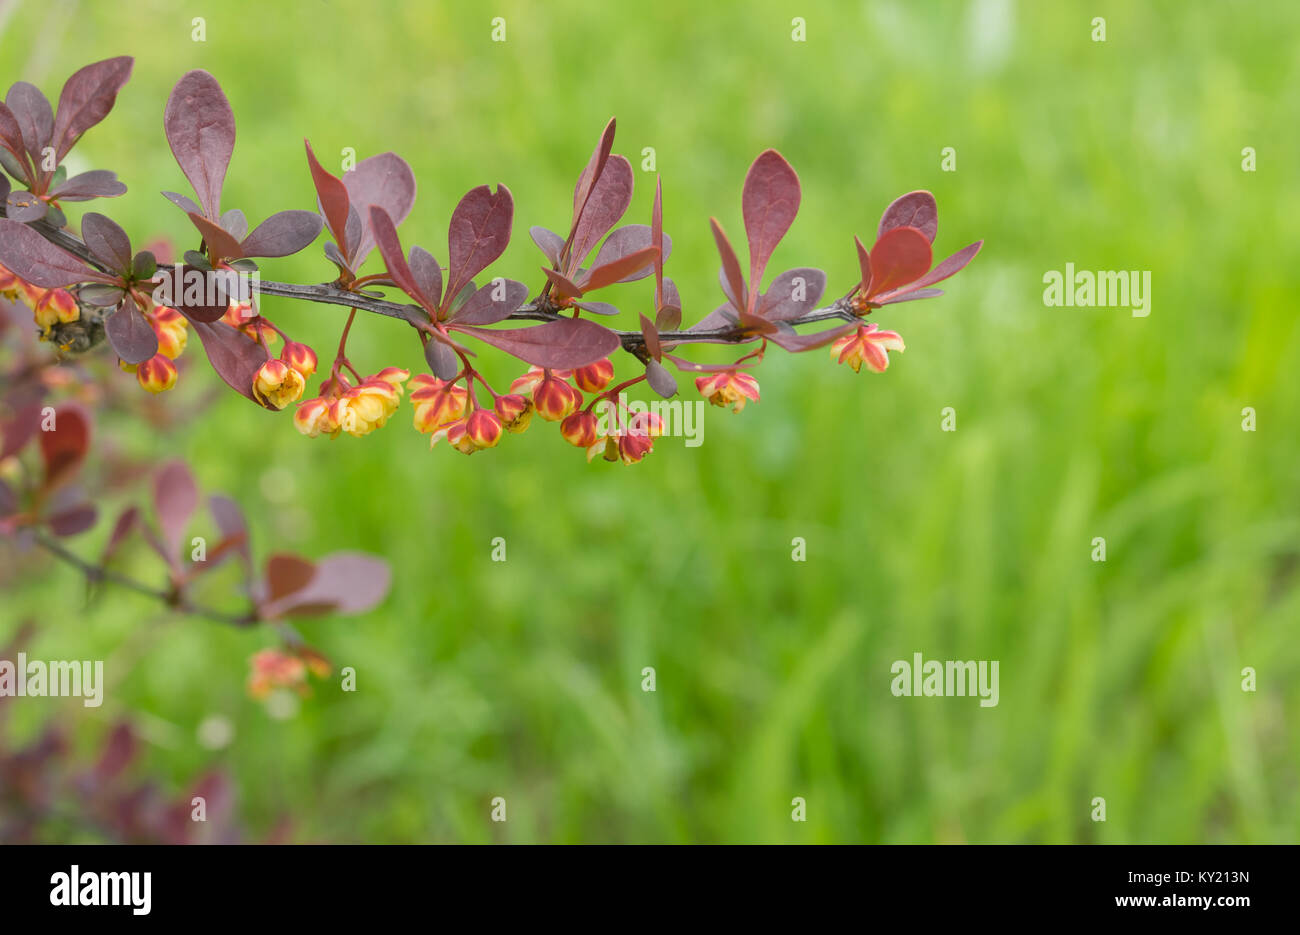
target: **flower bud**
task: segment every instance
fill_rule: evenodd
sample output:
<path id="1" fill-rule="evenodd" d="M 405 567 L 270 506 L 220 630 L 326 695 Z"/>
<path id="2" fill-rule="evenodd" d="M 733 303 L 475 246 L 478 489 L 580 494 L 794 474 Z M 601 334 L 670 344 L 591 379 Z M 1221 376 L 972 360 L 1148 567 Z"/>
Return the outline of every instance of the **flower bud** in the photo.
<path id="1" fill-rule="evenodd" d="M 316 371 L 318 362 L 316 352 L 310 347 L 297 341 L 286 341 L 279 356 L 282 361 L 298 372 L 305 378 L 311 377 Z"/>
<path id="2" fill-rule="evenodd" d="M 538 414 L 548 421 L 560 421 L 581 406 L 583 402 L 582 394 L 568 383 L 553 374 L 542 379 L 533 391 L 532 399 Z"/>
<path id="3" fill-rule="evenodd" d="M 255 399 L 267 409 L 280 410 L 301 397 L 307 383 L 302 375 L 279 359 L 270 359 L 263 364 L 254 377 L 252 391 Z"/>
<path id="4" fill-rule="evenodd" d="M 494 408 L 506 430 L 512 433 L 523 432 L 532 420 L 533 406 L 530 400 L 521 395 L 516 394 L 500 395 L 496 400 Z"/>
<path id="5" fill-rule="evenodd" d="M 495 447 L 498 443 L 503 433 L 502 422 L 493 410 L 478 408 L 466 419 L 466 436 L 477 450 Z"/>
<path id="6" fill-rule="evenodd" d="M 543 368 L 533 365 L 527 372 L 514 380 L 510 388 L 511 393 L 520 394 L 530 394 L 541 383 L 546 374 Z M 563 381 L 569 379 L 572 371 L 566 370 L 558 370 L 552 369 L 551 375 Z"/>
<path id="7" fill-rule="evenodd" d="M 169 390 L 175 385 L 178 375 L 177 369 L 172 360 L 162 354 L 157 355 L 141 363 L 135 367 L 135 374 L 140 385 L 149 392 L 156 394 Z"/>
<path id="8" fill-rule="evenodd" d="M 175 308 L 160 305 L 153 308 L 151 315 L 151 322 L 159 343 L 159 353 L 174 360 L 182 354 L 187 344 L 188 336 L 188 322 Z"/>
<path id="9" fill-rule="evenodd" d="M 612 381 L 614 374 L 614 366 L 610 359 L 606 358 L 576 369 L 573 373 L 574 382 L 582 390 L 593 393 L 603 390 Z"/>
<path id="10" fill-rule="evenodd" d="M 598 420 L 595 414 L 587 410 L 583 410 L 572 413 L 561 422 L 561 433 L 565 440 L 578 447 L 590 449 L 600 438 Z"/>

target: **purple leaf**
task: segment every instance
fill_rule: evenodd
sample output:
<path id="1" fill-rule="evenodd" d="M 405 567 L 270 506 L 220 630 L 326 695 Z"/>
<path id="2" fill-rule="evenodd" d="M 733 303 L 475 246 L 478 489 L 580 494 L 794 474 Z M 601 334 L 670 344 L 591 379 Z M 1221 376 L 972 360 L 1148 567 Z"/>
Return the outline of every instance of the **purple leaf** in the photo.
<path id="1" fill-rule="evenodd" d="M 524 304 L 528 297 L 529 289 L 524 283 L 508 279 L 492 280 L 481 289 L 477 290 L 452 316 L 452 320 L 460 324 L 480 326 L 494 324 L 506 318 Z"/>
<path id="2" fill-rule="evenodd" d="M 680 327 L 682 319 L 682 310 L 680 297 L 674 282 L 666 277 L 663 281 L 662 298 L 656 312 L 656 326 L 661 330 L 676 330 Z"/>
<path id="3" fill-rule="evenodd" d="M 598 267 L 608 264 L 647 247 L 655 245 L 651 226 L 639 224 L 631 224 L 616 229 L 608 236 L 597 253 L 593 266 Z M 636 281 L 652 274 L 660 260 L 618 281 L 629 282 Z M 664 259 L 671 250 L 671 239 L 661 233 L 662 248 L 665 252 Z"/>
<path id="4" fill-rule="evenodd" d="M 618 336 L 612 331 L 589 320 L 565 318 L 532 327 L 496 330 L 456 325 L 454 327 L 528 363 L 543 367 L 571 369 L 587 365 L 608 356 L 621 346 Z"/>
<path id="5" fill-rule="evenodd" d="M 158 338 L 153 328 L 140 312 L 136 309 L 133 302 L 128 302 L 104 320 L 106 337 L 115 352 L 122 361 L 131 365 L 139 364 L 152 358 L 158 351 Z"/>
<path id="6" fill-rule="evenodd" d="M 412 298 L 419 302 L 432 317 L 436 317 L 436 305 L 422 291 L 418 282 L 412 274 L 403 255 L 402 247 L 392 220 L 382 207 L 372 204 L 369 209 L 370 221 L 370 230 L 378 246 L 390 277 L 395 284 Z"/>
<path id="7" fill-rule="evenodd" d="M 542 268 L 542 272 L 546 275 L 561 298 L 571 299 L 582 298 L 583 290 L 570 280 L 557 271 L 547 268 Z"/>
<path id="8" fill-rule="evenodd" d="M 199 205 L 186 196 L 177 193 L 163 191 L 162 195 L 187 214 L 202 214 L 202 210 Z"/>
<path id="9" fill-rule="evenodd" d="M 391 572 L 387 562 L 379 558 L 361 553 L 341 552 L 326 556 L 316 563 L 310 577 L 298 587 L 277 595 L 262 605 L 262 615 L 269 619 L 290 616 L 309 616 L 331 611 L 346 614 L 362 613 L 375 607 L 387 596 L 391 583 Z"/>
<path id="10" fill-rule="evenodd" d="M 663 398 L 668 398 L 679 392 L 676 380 L 670 372 L 657 360 L 651 359 L 646 362 L 646 368 L 647 380 L 652 389 Z"/>
<path id="11" fill-rule="evenodd" d="M 243 256 L 242 247 L 227 231 L 216 222 L 202 215 L 191 213 L 188 217 L 201 234 L 210 255 L 214 263 L 227 259 L 238 259 Z"/>
<path id="12" fill-rule="evenodd" d="M 219 220 L 219 226 L 237 241 L 243 241 L 248 233 L 248 221 L 242 210 L 236 208 L 224 212 Z"/>
<path id="13" fill-rule="evenodd" d="M 15 117 L 20 127 L 25 148 L 39 174 L 39 167 L 42 163 L 42 150 L 47 146 L 53 133 L 54 117 L 50 104 L 38 88 L 27 82 L 20 81 L 12 85 L 6 98 L 6 104 Z"/>
<path id="14" fill-rule="evenodd" d="M 92 212 L 85 215 L 82 220 L 82 238 L 86 246 L 102 264 L 116 272 L 126 274 L 131 268 L 133 256 L 129 239 L 125 231 L 111 219 L 101 214 Z"/>
<path id="15" fill-rule="evenodd" d="M 978 253 L 982 247 L 983 241 L 981 240 L 950 256 L 932 269 L 925 275 L 909 284 L 909 291 L 916 289 L 922 289 L 950 277 L 965 267 Z"/>
<path id="16" fill-rule="evenodd" d="M 0 101 L 0 145 L 14 156 L 26 174 L 26 149 L 21 127 L 14 112 L 5 104 Z M 26 181 L 34 182 L 34 179 L 27 178 Z"/>
<path id="17" fill-rule="evenodd" d="M 304 140 L 309 167 L 322 211 L 335 242 L 346 251 L 346 238 L 347 222 L 350 206 L 350 198 L 347 188 L 341 180 L 324 169 L 316 158 L 309 142 Z"/>
<path id="18" fill-rule="evenodd" d="M 424 356 L 434 375 L 442 380 L 453 380 L 457 374 L 460 366 L 459 359 L 450 345 L 445 341 L 435 337 L 428 341 L 424 347 Z"/>
<path id="19" fill-rule="evenodd" d="M 615 306 L 609 303 L 599 302 L 591 302 L 583 301 L 574 303 L 575 306 L 591 313 L 606 316 L 616 316 L 621 314 L 620 310 Z"/>
<path id="20" fill-rule="evenodd" d="M 634 184 L 632 167 L 625 157 L 618 155 L 609 158 L 597 183 L 592 189 L 590 196 L 575 229 L 571 251 L 567 259 L 567 273 L 572 275 L 595 246 L 614 226 L 626 212 L 631 202 Z"/>
<path id="21" fill-rule="evenodd" d="M 616 120 L 612 117 L 604 129 L 596 146 L 575 187 L 571 230 L 576 227 L 584 211 L 594 187 L 602 175 L 612 149 L 616 127 Z"/>
<path id="22" fill-rule="evenodd" d="M 662 356 L 657 326 L 642 313 L 639 317 L 643 337 L 647 351 L 653 360 L 659 360 Z"/>
<path id="23" fill-rule="evenodd" d="M 323 225 L 323 218 L 315 212 L 302 210 L 288 210 L 272 215 L 256 227 L 240 244 L 243 256 L 271 258 L 288 256 L 300 251 L 313 242 L 320 233 Z"/>
<path id="24" fill-rule="evenodd" d="M 88 281 L 113 282 L 114 278 L 92 269 L 78 258 L 55 246 L 33 229 L 13 219 L 0 218 L 0 263 L 20 278 L 43 288 L 55 288 Z"/>
<path id="25" fill-rule="evenodd" d="M 871 269 L 870 253 L 855 234 L 854 240 L 860 268 L 860 291 L 864 294 L 869 290 L 872 276 Z"/>
<path id="26" fill-rule="evenodd" d="M 919 289 L 915 291 L 909 286 L 902 290 L 894 292 L 887 296 L 879 296 L 872 299 L 877 305 L 889 305 L 935 297 L 943 295 L 943 290 L 937 289 Z"/>
<path id="27" fill-rule="evenodd" d="M 11 191 L 6 198 L 6 216 L 15 221 L 26 223 L 37 221 L 45 217 L 49 207 L 45 201 L 28 191 Z"/>
<path id="28" fill-rule="evenodd" d="M 724 286 L 723 291 L 739 311 L 745 308 L 743 304 L 746 294 L 743 276 L 735 251 L 716 218 L 711 218 L 710 222 L 714 237 L 722 259 L 722 275 Z"/>
<path id="29" fill-rule="evenodd" d="M 98 515 L 96 508 L 91 503 L 83 503 L 57 513 L 49 518 L 47 522 L 52 532 L 58 537 L 67 537 L 79 534 L 93 527 Z"/>
<path id="30" fill-rule="evenodd" d="M 222 495 L 211 495 L 208 501 L 210 512 L 224 540 L 233 543 L 231 547 L 240 557 L 246 573 L 251 569 L 251 552 L 249 542 L 247 522 L 242 510 L 236 502 L 230 498 Z"/>
<path id="31" fill-rule="evenodd" d="M 61 161 L 83 133 L 104 119 L 113 107 L 116 96 L 131 74 L 133 59 L 129 56 L 121 56 L 90 64 L 78 70 L 65 82 L 60 95 L 53 133 L 56 161 Z"/>
<path id="32" fill-rule="evenodd" d="M 651 246 L 647 246 L 642 249 L 602 266 L 598 266 L 586 274 L 578 284 L 584 293 L 596 290 L 617 282 L 629 281 L 635 273 L 641 270 L 649 271 L 659 250 Z"/>
<path id="33" fill-rule="evenodd" d="M 462 198 L 452 215 L 449 231 L 449 260 L 447 293 L 451 297 L 458 295 L 461 288 L 502 254 L 509 242 L 513 218 L 513 199 L 508 187 L 499 183 L 495 195 L 486 184 L 473 189 Z"/>
<path id="34" fill-rule="evenodd" d="M 790 228 L 797 213 L 801 198 L 800 186 L 797 175 L 787 161 L 775 150 L 769 149 L 762 153 L 750 167 L 745 180 L 742 198 L 742 207 L 750 254 L 750 288 L 752 293 L 748 300 L 751 307 L 756 298 L 762 275 L 776 246 Z"/>
<path id="35" fill-rule="evenodd" d="M 877 239 L 881 238 L 889 230 L 904 226 L 918 228 L 932 244 L 937 232 L 937 206 L 933 196 L 929 191 L 917 190 L 899 197 L 887 207 L 883 214 L 879 225 Z"/>
<path id="36" fill-rule="evenodd" d="M 793 353 L 806 351 L 822 347 L 859 326 L 858 322 L 852 322 L 823 331 L 806 334 L 788 334 L 779 331 L 769 335 L 769 339 L 784 349 Z"/>
<path id="37" fill-rule="evenodd" d="M 224 322 L 204 322 L 190 318 L 194 328 L 199 336 L 211 364 L 223 381 L 248 399 L 253 400 L 252 388 L 255 375 L 269 357 L 260 344 Z"/>
<path id="38" fill-rule="evenodd" d="M 557 234 L 542 226 L 532 226 L 530 230 L 530 236 L 554 267 L 559 267 L 560 255 L 564 246 L 564 240 Z"/>
<path id="39" fill-rule="evenodd" d="M 81 408 L 75 405 L 65 404 L 56 408 L 53 429 L 39 433 L 39 445 L 44 467 L 43 486 L 48 489 L 64 481 L 79 467 L 89 448 L 90 430 L 90 420 Z"/>
<path id="40" fill-rule="evenodd" d="M 381 207 L 391 220 L 394 227 L 402 223 L 409 214 L 416 196 L 416 185 L 413 173 L 407 163 L 394 153 L 388 152 L 364 159 L 343 176 L 342 180 L 349 194 L 351 205 L 357 208 L 361 225 L 359 239 L 354 248 L 349 237 L 348 256 L 355 266 L 359 268 L 376 244 L 370 225 L 369 205 Z"/>
<path id="41" fill-rule="evenodd" d="M 186 528 L 198 504 L 198 491 L 193 477 L 189 469 L 183 461 L 173 460 L 164 465 L 155 475 L 153 481 L 153 499 L 163 541 L 169 555 L 174 557 L 179 554 Z"/>
<path id="42" fill-rule="evenodd" d="M 235 142 L 235 124 L 233 112 L 217 80 L 204 70 L 193 70 L 184 75 L 173 89 L 166 104 L 164 119 L 165 134 L 176 160 L 197 194 L 206 216 L 211 219 L 219 218 L 221 192 Z"/>
<path id="43" fill-rule="evenodd" d="M 184 264 L 179 273 L 179 280 L 175 266 L 164 267 L 156 272 L 165 281 L 170 293 L 170 305 L 191 321 L 202 322 L 213 322 L 223 317 L 229 309 L 229 301 L 222 278 L 211 271 Z M 192 286 L 187 290 L 188 283 L 197 284 L 201 280 L 203 288 L 200 292 Z"/>
<path id="44" fill-rule="evenodd" d="M 919 229 L 909 227 L 896 227 L 888 231 L 876 242 L 871 251 L 872 282 L 868 291 L 869 296 L 882 295 L 902 286 L 914 283 L 930 269 L 932 255 L 930 243 Z"/>
<path id="45" fill-rule="evenodd" d="M 824 271 L 813 268 L 796 268 L 784 272 L 773 280 L 768 290 L 760 300 L 756 310 L 758 314 L 771 320 L 787 320 L 799 317 L 815 309 L 824 292 L 826 284 L 826 275 Z"/>
<path id="46" fill-rule="evenodd" d="M 100 567 L 105 566 L 120 548 L 130 534 L 137 526 L 139 519 L 139 509 L 135 506 L 129 506 L 120 514 L 115 522 L 100 558 Z"/>
<path id="47" fill-rule="evenodd" d="M 50 192 L 51 197 L 64 201 L 77 202 L 99 197 L 118 197 L 127 191 L 126 186 L 118 180 L 115 172 L 107 170 L 92 170 L 69 178 Z"/>
<path id="48" fill-rule="evenodd" d="M 411 248 L 409 260 L 410 272 L 421 294 L 427 297 L 431 306 L 440 307 L 442 295 L 442 271 L 435 258 L 425 249 L 417 245 Z"/>

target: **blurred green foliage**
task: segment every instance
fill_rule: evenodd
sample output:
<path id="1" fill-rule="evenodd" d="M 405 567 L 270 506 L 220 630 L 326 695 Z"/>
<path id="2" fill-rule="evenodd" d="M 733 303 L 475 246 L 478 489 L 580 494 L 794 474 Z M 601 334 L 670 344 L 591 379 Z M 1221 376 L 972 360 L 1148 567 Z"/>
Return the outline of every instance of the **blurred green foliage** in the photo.
<path id="1" fill-rule="evenodd" d="M 362 549 L 387 555 L 396 575 L 391 599 L 366 617 L 305 622 L 304 636 L 358 676 L 354 694 L 327 679 L 291 718 L 273 718 L 243 691 L 247 657 L 274 637 L 186 619 L 155 626 L 156 608 L 124 591 L 85 610 L 73 571 L 51 563 L 5 592 L 0 638 L 28 616 L 44 626 L 36 653 L 58 658 L 134 658 L 89 729 L 130 714 L 151 740 L 147 766 L 178 781 L 213 763 L 233 769 L 245 820 L 264 829 L 286 812 L 306 840 L 522 842 L 1294 842 L 1300 817 L 1298 543 L 1300 188 L 1296 185 L 1300 8 L 1291 3 L 970 2 L 556 4 L 227 2 L 178 8 L 164 2 L 10 4 L 0 40 L 0 77 L 33 79 L 52 97 L 74 67 L 118 53 L 138 58 L 115 112 L 78 147 L 84 166 L 116 168 L 131 191 L 107 209 L 140 241 L 158 233 L 189 243 L 193 233 L 157 190 L 187 190 L 160 131 L 166 93 L 187 68 L 210 69 L 233 101 L 239 134 L 224 201 L 251 216 L 314 203 L 301 140 L 322 155 L 394 150 L 412 162 L 421 190 L 403 236 L 445 260 L 447 217 L 468 187 L 504 181 L 517 198 L 516 237 L 496 272 L 540 284 L 528 225 L 564 226 L 575 178 L 609 115 L 634 166 L 654 147 L 677 278 L 691 322 L 719 304 L 710 214 L 738 235 L 740 182 L 754 155 L 771 145 L 791 159 L 805 187 L 801 216 L 769 268 L 820 264 L 840 295 L 856 275 L 852 234 L 871 240 L 881 209 L 900 192 L 929 187 L 940 202 L 939 257 L 985 237 L 985 252 L 935 300 L 893 307 L 878 316 L 908 342 L 884 376 L 833 365 L 824 350 L 797 357 L 773 352 L 759 372 L 764 400 L 738 416 L 710 409 L 702 448 L 664 438 L 641 466 L 590 465 L 546 423 L 469 459 L 413 433 L 406 403 L 390 426 L 366 439 L 310 440 L 231 393 L 194 424 L 162 436 L 138 418 L 118 417 L 100 433 L 138 456 L 189 458 L 205 488 L 233 493 L 251 513 L 257 551 Z M 969 698 L 893 698 L 889 665 L 918 651 L 928 658 L 1000 660 L 1001 704 L 985 709 Z M 1153 271 L 1153 312 L 1043 306 L 1042 275 L 1065 266 Z M 422 370 L 416 342 L 401 323 L 374 318 L 355 328 L 351 357 L 370 373 L 389 363 Z M 277 302 L 265 311 L 328 359 L 343 321 L 338 309 Z M 269 277 L 309 282 L 329 277 L 318 247 L 263 267 Z M 215 754 L 195 742 L 197 724 L 215 713 L 234 722 L 234 743 Z M 194 343 L 177 398 L 209 391 L 216 382 Z M 649 222 L 654 175 L 640 171 L 630 221 Z M 614 298 L 632 311 L 649 302 L 644 282 Z M 487 820 L 492 797 L 507 798 L 508 822 Z M 522 369 L 485 350 L 502 381 Z M 792 797 L 806 797 L 808 822 L 790 821 Z M 1241 691 L 1242 667 L 1257 668 L 1259 691 Z M 1107 821 L 1089 820 L 1093 796 L 1106 797 Z M 505 537 L 508 561 L 490 562 L 492 538 Z M 656 667 L 657 692 L 641 691 L 642 667 Z M 942 148 L 956 148 L 957 172 L 940 171 Z M 506 17 L 507 42 L 490 41 L 495 15 Z M 807 539 L 807 562 L 791 561 L 793 537 Z M 196 15 L 206 16 L 206 43 L 190 41 Z M 793 16 L 806 19 L 807 42 L 791 41 Z M 1106 537 L 1107 562 L 1090 560 L 1095 536 Z M 955 408 L 957 431 L 940 431 L 942 408 Z M 129 558 L 143 576 L 156 570 L 139 549 Z M 1257 410 L 1258 432 L 1241 430 L 1245 406 Z M 1241 170 L 1245 146 L 1257 150 L 1258 171 Z M 1106 17 L 1106 42 L 1092 41 L 1094 16 Z M 106 528 L 74 544 L 90 553 Z"/>

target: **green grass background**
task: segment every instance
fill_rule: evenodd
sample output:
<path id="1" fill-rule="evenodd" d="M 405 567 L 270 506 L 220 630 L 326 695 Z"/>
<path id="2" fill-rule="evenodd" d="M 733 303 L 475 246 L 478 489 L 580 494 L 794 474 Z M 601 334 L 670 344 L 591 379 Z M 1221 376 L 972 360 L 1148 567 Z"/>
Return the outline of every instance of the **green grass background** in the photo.
<path id="1" fill-rule="evenodd" d="M 302 839 L 333 841 L 609 842 L 1294 842 L 1300 817 L 1298 482 L 1300 188 L 1296 186 L 1300 8 L 1288 2 L 784 2 L 615 4 L 221 3 L 13 3 L 0 38 L 0 78 L 34 80 L 52 97 L 74 67 L 111 54 L 134 53 L 136 69 L 113 114 L 77 148 L 85 167 L 115 167 L 131 191 L 106 207 L 134 236 L 193 237 L 158 189 L 188 190 L 160 132 L 164 99 L 184 70 L 201 66 L 219 77 L 238 115 L 238 141 L 223 203 L 262 216 L 313 202 L 301 139 L 321 153 L 397 151 L 414 166 L 420 195 L 402 234 L 445 260 L 447 217 L 464 190 L 500 180 L 516 195 L 516 237 L 496 271 L 539 284 L 528 225 L 564 226 L 574 180 L 606 119 L 618 115 L 617 152 L 655 148 L 674 254 L 669 264 L 693 321 L 720 302 L 708 216 L 740 234 L 740 184 L 751 159 L 769 145 L 788 156 L 804 183 L 802 212 L 771 266 L 822 265 L 841 294 L 856 274 L 852 234 L 870 241 L 883 206 L 908 189 L 931 188 L 940 203 L 939 256 L 985 237 L 985 250 L 940 299 L 894 307 L 877 316 L 908 342 L 883 376 L 832 365 L 825 351 L 773 355 L 758 371 L 764 400 L 738 416 L 711 408 L 699 449 L 668 438 L 639 466 L 590 465 L 546 423 L 472 458 L 435 450 L 410 428 L 410 406 L 369 439 L 310 440 L 228 392 L 209 414 L 162 433 L 132 414 L 101 426 L 101 439 L 139 456 L 189 458 L 205 488 L 233 493 L 252 514 L 257 551 L 364 549 L 388 556 L 396 581 L 387 603 L 363 617 L 304 622 L 303 635 L 358 675 L 355 694 L 328 679 L 286 720 L 244 695 L 247 657 L 274 637 L 185 619 L 154 626 L 156 608 L 126 592 L 85 609 L 73 571 L 45 562 L 4 592 L 0 636 L 28 617 L 44 627 L 32 654 L 134 660 L 85 729 L 89 738 L 120 714 L 135 717 L 150 741 L 143 766 L 177 783 L 211 764 L 233 771 L 242 816 L 256 833 L 288 813 Z M 1041 275 L 1065 266 L 1153 271 L 1152 313 L 1043 306 Z M 931 659 L 999 659 L 1001 702 L 891 696 L 890 663 L 919 651 Z M 351 357 L 367 370 L 421 364 L 406 326 L 377 318 L 357 327 Z M 343 321 L 337 309 L 277 302 L 265 311 L 327 358 Z M 312 282 L 329 276 L 318 247 L 263 266 L 267 277 Z M 235 742 L 216 753 L 195 742 L 196 725 L 212 714 L 232 719 Z M 195 345 L 176 400 L 215 384 Z M 654 175 L 639 171 L 630 221 L 648 222 Z M 631 316 L 649 303 L 643 283 L 618 295 Z M 507 798 L 508 822 L 489 821 L 492 797 Z M 191 17 L 206 16 L 207 42 L 191 42 Z M 1258 692 L 1240 690 L 1242 667 L 1258 670 Z M 506 17 L 507 42 L 489 41 L 495 15 Z M 1093 796 L 1106 797 L 1107 821 L 1089 820 Z M 642 667 L 656 667 L 657 692 L 640 690 Z M 807 822 L 790 820 L 792 797 L 807 799 Z M 957 172 L 940 171 L 942 148 L 956 148 Z M 145 577 L 157 572 L 139 550 L 128 561 Z M 1094 536 L 1106 537 L 1107 562 L 1090 560 Z M 807 539 L 807 562 L 791 561 L 792 538 Z M 791 41 L 793 17 L 807 20 L 807 43 Z M 956 409 L 957 431 L 940 431 L 943 407 Z M 1106 42 L 1091 41 L 1094 16 L 1106 17 Z M 1258 431 L 1241 431 L 1245 406 L 1257 410 Z M 1258 171 L 1241 170 L 1245 146 L 1257 150 Z M 518 370 L 487 351 L 503 381 Z M 75 544 L 91 554 L 104 529 Z M 489 561 L 499 535 L 509 560 Z M 49 709 L 26 706 L 28 728 Z"/>

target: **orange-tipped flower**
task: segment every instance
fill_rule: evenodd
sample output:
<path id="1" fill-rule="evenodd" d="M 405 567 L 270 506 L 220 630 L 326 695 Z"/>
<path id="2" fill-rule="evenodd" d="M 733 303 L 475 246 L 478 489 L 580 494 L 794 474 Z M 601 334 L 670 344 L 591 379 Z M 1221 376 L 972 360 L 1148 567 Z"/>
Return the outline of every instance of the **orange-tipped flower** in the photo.
<path id="1" fill-rule="evenodd" d="M 478 450 L 494 447 L 498 444 L 503 433 L 502 422 L 495 412 L 487 409 L 478 408 L 466 419 L 466 436 Z"/>
<path id="2" fill-rule="evenodd" d="M 12 299 L 16 298 L 22 286 L 22 280 L 2 265 L 0 265 L 0 295 L 8 299 Z"/>
<path id="3" fill-rule="evenodd" d="M 333 401 L 318 397 L 304 401 L 298 407 L 294 416 L 294 424 L 298 431 L 308 437 L 316 437 L 324 433 L 332 438 L 337 436 L 342 429 L 333 417 Z"/>
<path id="4" fill-rule="evenodd" d="M 263 364 L 255 376 L 252 389 L 255 399 L 267 409 L 280 410 L 301 397 L 307 383 L 302 375 L 279 359 L 270 359 Z"/>
<path id="5" fill-rule="evenodd" d="M 533 364 L 526 373 L 512 381 L 510 389 L 511 393 L 520 394 L 531 394 L 536 387 L 540 384 L 546 375 L 546 370 Z M 562 370 L 552 369 L 550 372 L 552 376 L 561 380 L 568 380 L 573 373 L 568 370 Z"/>
<path id="6" fill-rule="evenodd" d="M 279 356 L 281 360 L 298 372 L 305 378 L 311 377 L 316 371 L 318 362 L 316 354 L 312 348 L 299 342 L 287 340 Z"/>
<path id="7" fill-rule="evenodd" d="M 159 353 L 174 360 L 178 358 L 186 348 L 188 337 L 188 322 L 176 309 L 166 306 L 155 306 L 150 316 L 152 325 L 159 342 Z"/>
<path id="8" fill-rule="evenodd" d="M 625 465 L 640 462 L 653 448 L 653 439 L 663 434 L 664 428 L 663 420 L 658 414 L 647 412 L 636 412 L 629 417 L 627 425 L 623 433 L 617 437 L 617 456 Z M 607 450 L 604 456 L 609 460 L 615 460 L 611 456 L 611 451 Z"/>
<path id="9" fill-rule="evenodd" d="M 42 289 L 23 283 L 23 300 L 33 309 L 35 321 L 43 332 L 60 323 L 66 324 L 80 319 L 80 309 L 74 296 L 68 290 L 60 288 L 52 289 Z"/>
<path id="10" fill-rule="evenodd" d="M 301 658 L 278 649 L 270 648 L 258 651 L 250 659 L 250 674 L 247 688 L 250 696 L 256 699 L 264 699 L 277 689 L 292 689 L 302 692 L 306 692 L 307 665 Z"/>
<path id="11" fill-rule="evenodd" d="M 599 428 L 599 421 L 595 414 L 587 410 L 583 410 L 572 413 L 561 422 L 561 433 L 565 440 L 578 447 L 590 449 L 601 439 Z"/>
<path id="12" fill-rule="evenodd" d="M 498 397 L 495 402 L 494 409 L 506 430 L 512 433 L 523 432 L 532 420 L 533 406 L 530 400 L 519 394 L 506 394 Z"/>
<path id="13" fill-rule="evenodd" d="M 614 366 L 610 359 L 606 358 L 596 362 L 576 369 L 573 373 L 574 382 L 582 390 L 593 393 L 601 391 L 607 387 L 614 377 Z"/>
<path id="14" fill-rule="evenodd" d="M 411 379 L 412 390 L 410 398 L 414 408 L 413 425 L 421 433 L 432 433 L 442 425 L 464 417 L 468 403 L 468 395 L 465 387 L 438 378 L 428 374 L 419 374 Z"/>
<path id="15" fill-rule="evenodd" d="M 141 387 L 150 392 L 156 394 L 164 392 L 173 388 L 179 375 L 173 360 L 160 353 L 134 367 L 134 372 Z"/>
<path id="16" fill-rule="evenodd" d="M 901 352 L 905 349 L 901 336 L 894 331 L 881 331 L 875 322 L 860 326 L 855 332 L 838 338 L 831 346 L 831 358 L 848 364 L 858 373 L 864 361 L 870 370 L 879 373 L 887 368 L 889 361 L 887 352 L 891 350 Z"/>
<path id="17" fill-rule="evenodd" d="M 573 412 L 583 404 L 583 397 L 580 391 L 553 374 L 541 380 L 533 391 L 532 399 L 538 413 L 543 418 L 549 421 L 560 421 Z"/>
<path id="18" fill-rule="evenodd" d="M 748 401 L 758 402 L 760 397 L 758 381 L 750 375 L 733 369 L 702 375 L 696 379 L 697 390 L 716 406 L 733 405 L 733 412 L 739 413 Z"/>

